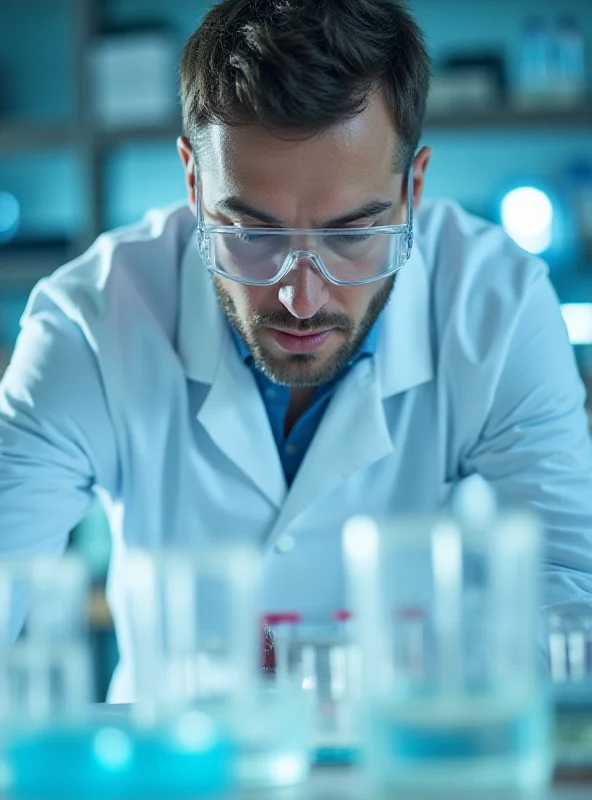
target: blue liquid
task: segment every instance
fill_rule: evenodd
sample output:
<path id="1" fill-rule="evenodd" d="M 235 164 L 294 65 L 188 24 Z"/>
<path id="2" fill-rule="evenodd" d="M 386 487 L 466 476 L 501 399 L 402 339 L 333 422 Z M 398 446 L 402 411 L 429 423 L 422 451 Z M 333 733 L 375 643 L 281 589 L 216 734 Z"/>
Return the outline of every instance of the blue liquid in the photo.
<path id="1" fill-rule="evenodd" d="M 218 738 L 190 747 L 180 745 L 168 731 L 152 730 L 139 731 L 119 722 L 114 725 L 66 727 L 23 732 L 13 736 L 1 747 L 0 762 L 12 779 L 6 789 L 10 797 L 32 799 L 38 798 L 67 800 L 85 798 L 189 798 L 216 798 L 230 787 L 234 758 L 233 751 L 228 742 Z"/>
<path id="2" fill-rule="evenodd" d="M 352 747 L 323 746 L 315 748 L 314 757 L 314 763 L 319 766 L 326 765 L 348 765 L 357 763 L 359 756 L 358 748 Z"/>
<path id="3" fill-rule="evenodd" d="M 372 717 L 368 759 L 372 773 L 380 783 L 420 788 L 507 788 L 525 789 L 544 786 L 549 780 L 553 764 L 551 753 L 549 713 L 541 699 L 519 704 L 505 702 L 501 699 L 483 697 L 450 699 L 412 700 L 377 708 Z"/>

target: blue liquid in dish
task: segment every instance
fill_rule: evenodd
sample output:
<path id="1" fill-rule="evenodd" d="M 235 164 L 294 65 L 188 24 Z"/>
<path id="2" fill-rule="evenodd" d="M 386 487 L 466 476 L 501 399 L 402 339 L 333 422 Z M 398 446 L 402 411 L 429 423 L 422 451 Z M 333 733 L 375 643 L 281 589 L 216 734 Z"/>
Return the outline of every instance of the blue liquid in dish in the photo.
<path id="1" fill-rule="evenodd" d="M 550 778 L 553 763 L 550 741 L 549 709 L 540 697 L 527 703 L 509 703 L 497 698 L 461 698 L 455 699 L 410 700 L 377 708 L 371 718 L 368 759 L 372 773 L 379 783 L 421 788 L 510 788 L 523 789 L 543 787 Z"/>
<path id="2" fill-rule="evenodd" d="M 98 798 L 211 798 L 218 797 L 230 787 L 235 753 L 228 741 L 211 734 L 200 739 L 196 732 L 171 729 L 136 730 L 119 722 L 113 725 L 93 726 L 68 726 L 22 731 L 3 742 L 0 751 L 0 773 L 4 779 L 3 792 L 14 798 L 56 800 Z"/>

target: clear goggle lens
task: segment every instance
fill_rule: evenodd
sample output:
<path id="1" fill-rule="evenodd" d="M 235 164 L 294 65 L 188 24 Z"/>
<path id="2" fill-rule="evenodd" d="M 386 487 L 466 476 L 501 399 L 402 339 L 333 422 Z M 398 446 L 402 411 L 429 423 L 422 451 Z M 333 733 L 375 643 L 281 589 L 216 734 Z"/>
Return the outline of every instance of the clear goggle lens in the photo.
<path id="1" fill-rule="evenodd" d="M 409 257 L 410 247 L 410 232 L 405 225 L 398 231 L 381 231 L 370 229 L 335 230 L 298 232 L 297 236 L 292 231 L 256 229 L 229 231 L 214 231 L 208 234 L 205 253 L 210 269 L 236 281 L 253 284 L 272 284 L 278 280 L 299 262 L 306 261 L 312 262 L 326 278 L 337 284 L 353 284 L 369 282 L 394 273 L 403 266 Z"/>

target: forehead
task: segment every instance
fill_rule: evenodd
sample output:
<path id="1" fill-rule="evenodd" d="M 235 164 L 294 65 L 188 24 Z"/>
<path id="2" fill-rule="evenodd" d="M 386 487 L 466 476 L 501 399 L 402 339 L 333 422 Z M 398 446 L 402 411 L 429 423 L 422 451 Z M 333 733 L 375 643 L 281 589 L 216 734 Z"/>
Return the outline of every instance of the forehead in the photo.
<path id="1" fill-rule="evenodd" d="M 394 122 L 382 93 L 376 93 L 369 101 L 365 109 L 355 117 L 314 135 L 277 134 L 255 125 L 236 127 L 212 124 L 208 132 L 206 149 L 200 159 L 200 169 L 205 194 L 212 199 L 231 194 L 264 199 L 281 204 L 283 195 L 298 198 L 303 203 L 325 204 L 333 199 L 339 202 L 389 190 L 393 177 L 393 167 L 397 140 Z"/>

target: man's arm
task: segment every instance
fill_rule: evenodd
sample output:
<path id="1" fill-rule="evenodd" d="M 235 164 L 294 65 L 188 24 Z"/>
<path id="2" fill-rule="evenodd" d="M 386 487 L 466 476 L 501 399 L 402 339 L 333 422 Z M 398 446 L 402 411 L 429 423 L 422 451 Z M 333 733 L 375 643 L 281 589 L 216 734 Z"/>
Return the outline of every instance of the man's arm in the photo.
<path id="1" fill-rule="evenodd" d="M 45 300 L 42 308 L 25 320 L 11 363 L 0 385 L 0 557 L 63 552 L 69 533 L 90 508 L 95 482 L 111 489 L 114 481 L 115 445 L 96 360 L 79 328 Z M 16 614 L 13 635 L 22 622 L 22 614 Z"/>
<path id="2" fill-rule="evenodd" d="M 546 527 L 545 578 L 545 604 L 585 601 L 592 602 L 592 445 L 584 406 L 585 395 L 556 296 L 547 278 L 542 276 L 531 289 L 530 295 L 519 316 L 498 381 L 492 408 L 479 440 L 466 455 L 462 467 L 465 473 L 477 472 L 492 483 L 504 505 L 530 507 L 540 515 Z"/>

